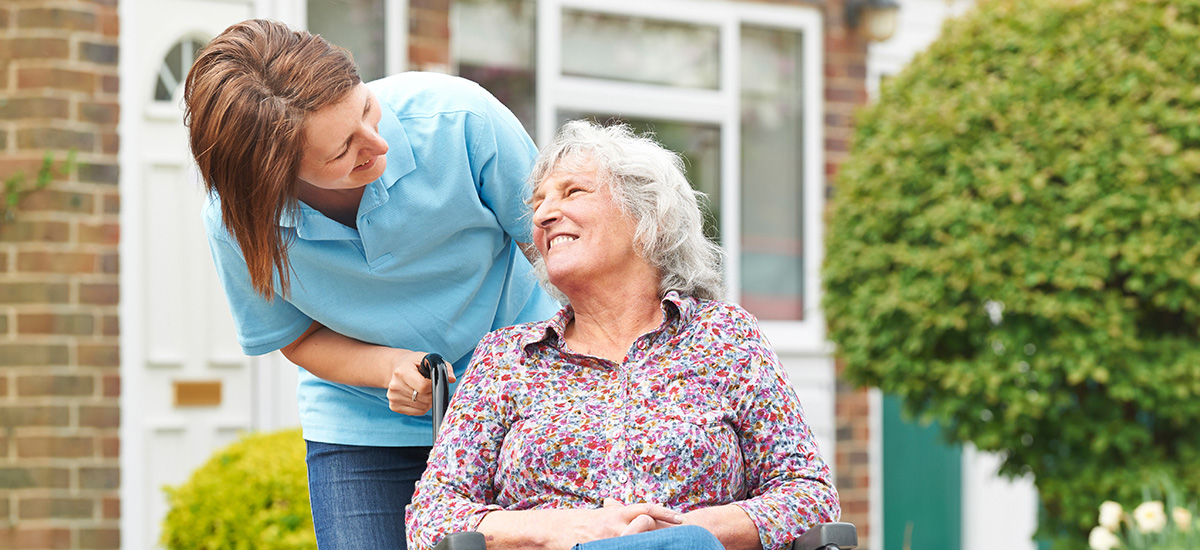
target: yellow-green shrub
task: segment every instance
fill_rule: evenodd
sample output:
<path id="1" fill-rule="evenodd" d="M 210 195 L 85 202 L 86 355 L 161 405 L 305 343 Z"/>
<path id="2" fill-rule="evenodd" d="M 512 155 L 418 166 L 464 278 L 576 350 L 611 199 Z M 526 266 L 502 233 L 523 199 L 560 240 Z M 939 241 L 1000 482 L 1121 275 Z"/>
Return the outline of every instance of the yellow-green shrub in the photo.
<path id="1" fill-rule="evenodd" d="M 164 523 L 162 545 L 171 550 L 316 550 L 306 476 L 305 445 L 299 429 L 270 433 L 253 433 L 219 451 L 193 474 L 189 481 L 175 488 L 166 488 L 170 509 Z"/>
<path id="2" fill-rule="evenodd" d="M 1144 483 L 1161 472 L 1194 494 L 1200 486 L 1200 177 L 1200 0 L 980 0 L 977 10 L 946 25 L 942 38 L 882 88 L 880 99 L 859 114 L 852 153 L 838 175 L 827 234 L 824 309 L 848 378 L 899 396 L 909 412 L 939 421 L 950 438 L 1003 454 L 1005 473 L 1034 473 L 1046 514 L 1040 530 L 1063 548 L 1085 540 L 1099 501 L 1136 502 Z"/>

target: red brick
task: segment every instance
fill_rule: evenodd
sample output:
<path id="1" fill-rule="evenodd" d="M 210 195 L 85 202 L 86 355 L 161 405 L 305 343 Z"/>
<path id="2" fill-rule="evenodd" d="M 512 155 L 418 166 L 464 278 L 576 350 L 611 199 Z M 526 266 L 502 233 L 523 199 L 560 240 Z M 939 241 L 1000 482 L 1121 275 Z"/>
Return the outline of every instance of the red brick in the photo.
<path id="1" fill-rule="evenodd" d="M 78 241 L 82 244 L 93 244 L 114 245 L 119 245 L 120 230 L 120 225 L 116 223 L 106 223 L 96 224 L 80 223 L 78 227 Z"/>
<path id="2" fill-rule="evenodd" d="M 102 381 L 102 387 L 103 397 L 110 398 L 116 398 L 120 396 L 121 380 L 119 375 L 112 375 L 110 376 L 103 376 Z"/>
<path id="3" fill-rule="evenodd" d="M 95 344 L 78 344 L 78 362 L 80 366 L 94 366 L 103 367 L 110 366 L 114 367 L 119 366 L 119 346 L 115 345 Z"/>
<path id="4" fill-rule="evenodd" d="M 64 222 L 40 221 L 27 221 L 17 220 L 6 223 L 0 224 L 0 242 L 28 242 L 32 241 L 43 242 L 68 242 L 70 234 L 70 226 Z"/>
<path id="5" fill-rule="evenodd" d="M 97 89 L 98 80 L 96 74 L 91 72 L 65 69 L 52 67 L 31 67 L 18 69 L 16 79 L 18 89 L 23 90 L 56 89 L 86 93 L 94 93 Z"/>
<path id="6" fill-rule="evenodd" d="M 100 153 L 114 155 L 119 152 L 120 138 L 116 132 L 107 132 L 100 134 L 101 144 Z"/>
<path id="7" fill-rule="evenodd" d="M 51 498 L 37 497 L 20 499 L 17 506 L 19 519 L 24 520 L 57 519 L 90 519 L 94 517 L 95 504 L 92 499 L 72 498 Z"/>
<path id="8" fill-rule="evenodd" d="M 13 97 L 4 102 L 0 102 L 0 120 L 60 119 L 68 118 L 70 111 L 69 101 L 60 98 L 42 97 Z"/>
<path id="9" fill-rule="evenodd" d="M 52 334 L 84 336 L 91 335 L 95 332 L 95 318 L 89 314 L 49 313 L 39 314 L 18 314 L 17 319 L 17 334 Z"/>
<path id="10" fill-rule="evenodd" d="M 65 365 L 69 359 L 68 349 L 65 345 L 45 344 L 30 344 L 6 343 L 0 345 L 0 366 L 42 366 Z M 19 378 L 17 385 L 19 395 L 23 393 L 21 389 L 22 385 Z"/>
<path id="11" fill-rule="evenodd" d="M 61 252 L 23 251 L 18 253 L 16 263 L 18 271 L 37 273 L 94 273 L 98 271 L 98 259 L 96 254 L 80 252 Z"/>
<path id="12" fill-rule="evenodd" d="M 97 124 L 116 125 L 119 120 L 119 105 L 115 102 L 92 102 L 81 102 L 79 106 L 79 120 Z"/>
<path id="13" fill-rule="evenodd" d="M 64 527 L 29 527 L 13 526 L 6 528 L 0 528 L 0 548 L 16 550 L 55 550 L 71 548 L 71 530 Z"/>
<path id="14" fill-rule="evenodd" d="M 62 304 L 68 302 L 70 294 L 69 286 L 64 283 L 26 283 L 17 282 L 13 283 L 0 283 L 0 303 L 11 305 L 36 303 L 51 304 Z M 0 359 L 0 365 L 4 360 Z"/>
<path id="15" fill-rule="evenodd" d="M 79 469 L 80 485 L 80 489 L 118 489 L 120 486 L 120 467 L 109 467 L 91 468 L 85 467 Z"/>
<path id="16" fill-rule="evenodd" d="M 119 260 L 120 256 L 116 253 L 104 254 L 100 255 L 99 260 L 100 264 L 99 268 L 101 273 L 114 274 L 119 274 Z"/>
<path id="17" fill-rule="evenodd" d="M 14 406 L 0 406 L 0 427 L 11 428 L 28 427 L 32 426 L 41 427 L 67 427 L 70 423 L 70 410 L 65 406 L 37 406 L 21 404 Z"/>
<path id="18" fill-rule="evenodd" d="M 103 10 L 97 13 L 99 29 L 102 35 L 115 38 L 119 36 L 120 24 L 119 18 L 115 10 Z"/>
<path id="19" fill-rule="evenodd" d="M 119 167 L 115 164 L 81 163 L 77 168 L 78 177 L 81 182 L 110 184 L 116 186 L 119 182 Z"/>
<path id="20" fill-rule="evenodd" d="M 118 60 L 118 47 L 114 44 L 107 44 L 88 42 L 82 42 L 80 45 L 80 60 L 101 65 L 116 65 Z"/>
<path id="21" fill-rule="evenodd" d="M 109 520 L 116 520 L 121 518 L 121 507 L 119 498 L 103 498 L 101 502 L 102 512 L 102 519 Z"/>
<path id="22" fill-rule="evenodd" d="M 54 489 L 70 489 L 70 470 L 66 468 L 7 468 L 0 468 L 0 489 L 26 489 L 31 488 Z M 1 513 L 0 518 L 5 517 Z"/>
<path id="23" fill-rule="evenodd" d="M 101 317 L 101 327 L 100 332 L 101 336 L 119 336 L 120 332 L 120 328 L 119 317 L 114 315 L 105 315 Z"/>
<path id="24" fill-rule="evenodd" d="M 79 530 L 79 548 L 86 550 L 118 550 L 120 547 L 120 533 L 119 528 L 84 528 Z"/>
<path id="25" fill-rule="evenodd" d="M 88 152 L 93 150 L 95 143 L 95 135 L 90 132 L 80 132 L 54 128 L 30 128 L 18 130 L 16 137 L 18 149 L 46 149 L 69 150 L 73 149 Z"/>
<path id="26" fill-rule="evenodd" d="M 94 283 L 81 283 L 79 287 L 79 301 L 81 304 L 98 305 L 115 305 L 119 303 L 119 286 L 116 284 Z"/>
<path id="27" fill-rule="evenodd" d="M 70 52 L 70 44 L 68 40 L 61 38 L 52 38 L 39 37 L 35 38 L 16 38 L 0 41 L 0 53 L 7 54 L 8 58 L 13 60 L 44 59 L 68 59 Z"/>
<path id="28" fill-rule="evenodd" d="M 95 206 L 95 198 L 89 194 L 75 192 L 61 191 L 51 188 L 30 192 L 21 202 L 20 209 L 27 212 L 48 211 L 55 211 L 75 213 L 92 213 Z"/>
<path id="29" fill-rule="evenodd" d="M 66 375 L 19 375 L 16 380 L 17 396 L 22 397 L 55 396 L 92 396 L 95 392 L 95 382 L 92 376 Z"/>
<path id="30" fill-rule="evenodd" d="M 115 194 L 107 194 L 102 196 L 102 212 L 106 214 L 120 214 L 120 195 L 113 193 Z"/>
<path id="31" fill-rule="evenodd" d="M 108 459 L 118 459 L 120 456 L 120 441 L 119 437 L 105 437 L 99 439 L 98 442 L 100 449 L 101 457 Z"/>
<path id="32" fill-rule="evenodd" d="M 92 12 L 53 8 L 34 7 L 29 9 L 18 9 L 16 13 L 16 27 L 26 29 L 43 29 L 89 31 L 96 30 L 96 17 Z"/>
<path id="33" fill-rule="evenodd" d="M 0 374 L 0 398 L 6 398 L 8 395 L 8 378 L 6 375 Z M 4 452 L 0 452 L 0 456 L 4 456 Z"/>
<path id="34" fill-rule="evenodd" d="M 96 443 L 92 437 L 72 436 L 57 437 L 51 436 L 25 436 L 16 438 L 14 443 L 16 447 L 18 458 L 57 458 L 61 459 L 78 458 L 89 458 L 94 456 Z"/>

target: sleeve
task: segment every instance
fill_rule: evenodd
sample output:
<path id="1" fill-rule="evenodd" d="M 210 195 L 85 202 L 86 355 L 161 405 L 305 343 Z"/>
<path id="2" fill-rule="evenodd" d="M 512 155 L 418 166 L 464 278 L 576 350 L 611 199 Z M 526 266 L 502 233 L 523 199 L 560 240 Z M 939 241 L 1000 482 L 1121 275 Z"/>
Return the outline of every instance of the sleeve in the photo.
<path id="1" fill-rule="evenodd" d="M 498 100 L 481 87 L 476 86 L 481 96 L 482 107 L 476 111 L 477 116 L 468 139 L 470 150 L 472 172 L 483 204 L 493 212 L 506 233 L 519 242 L 528 243 L 531 239 L 531 228 L 527 201 L 530 195 L 527 180 L 537 154 L 537 148 L 515 115 Z"/>
<path id="2" fill-rule="evenodd" d="M 254 289 L 240 248 L 230 241 L 231 237 L 223 228 L 220 222 L 219 207 L 211 200 L 205 208 L 204 219 L 211 253 L 219 280 L 227 298 L 227 302 L 233 317 L 239 343 L 246 355 L 262 355 L 286 346 L 303 334 L 313 320 L 277 295 L 271 300 L 266 299 Z"/>
<path id="3" fill-rule="evenodd" d="M 453 397 L 437 440 L 429 457 L 427 469 L 417 484 L 411 504 L 406 509 L 407 542 L 410 549 L 429 549 L 450 533 L 476 530 L 486 514 L 499 509 L 494 481 L 502 445 L 509 428 L 505 413 L 506 409 L 498 371 L 506 368 L 504 340 L 500 332 L 493 332 L 482 340 L 469 367 Z"/>
<path id="4" fill-rule="evenodd" d="M 734 503 L 744 510 L 758 528 L 763 549 L 782 549 L 817 523 L 837 521 L 840 516 L 840 504 L 829 470 L 805 421 L 801 406 L 776 355 L 767 342 L 752 317 L 743 312 L 736 324 L 736 336 L 741 342 L 740 348 L 748 354 L 747 367 L 742 374 L 742 392 L 736 405 L 737 428 L 745 466 L 747 499 Z"/>

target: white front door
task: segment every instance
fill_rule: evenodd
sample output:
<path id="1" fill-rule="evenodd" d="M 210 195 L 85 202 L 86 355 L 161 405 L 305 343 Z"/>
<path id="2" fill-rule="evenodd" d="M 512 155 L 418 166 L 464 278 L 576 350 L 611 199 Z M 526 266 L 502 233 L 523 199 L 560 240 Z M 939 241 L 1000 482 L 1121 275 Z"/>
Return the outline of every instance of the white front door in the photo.
<path id="1" fill-rule="evenodd" d="M 233 323 L 210 256 L 200 216 L 205 195 L 190 158 L 180 98 L 182 83 L 196 49 L 233 23 L 256 15 L 253 0 L 130 0 L 122 3 L 121 79 L 122 319 L 122 547 L 138 550 L 157 547 L 166 510 L 163 486 L 180 484 L 218 448 L 236 439 L 243 431 L 296 425 L 294 369 L 277 355 L 259 359 L 246 358 L 236 342 Z"/>

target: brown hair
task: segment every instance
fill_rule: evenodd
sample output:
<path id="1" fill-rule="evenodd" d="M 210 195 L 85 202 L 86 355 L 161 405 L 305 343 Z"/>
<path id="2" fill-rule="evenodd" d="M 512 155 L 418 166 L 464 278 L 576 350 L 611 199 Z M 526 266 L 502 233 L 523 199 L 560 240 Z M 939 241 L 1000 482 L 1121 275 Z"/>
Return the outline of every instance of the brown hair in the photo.
<path id="1" fill-rule="evenodd" d="M 285 297 L 289 289 L 288 238 L 284 238 L 278 224 L 283 216 L 296 216 L 297 206 L 294 188 L 304 147 L 304 129 L 308 114 L 338 102 L 361 81 L 350 53 L 316 35 L 292 30 L 282 23 L 264 20 L 248 20 L 229 27 L 201 51 L 189 72 L 184 88 L 185 122 L 189 129 L 191 150 L 209 193 L 220 196 L 222 223 L 241 247 L 254 289 L 268 299 L 276 290 Z M 273 274 L 279 274 L 280 288 L 275 290 Z"/>

